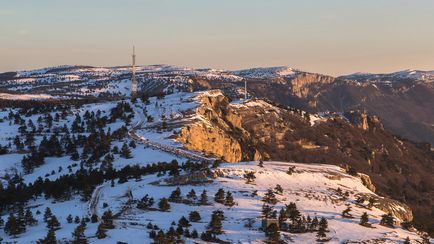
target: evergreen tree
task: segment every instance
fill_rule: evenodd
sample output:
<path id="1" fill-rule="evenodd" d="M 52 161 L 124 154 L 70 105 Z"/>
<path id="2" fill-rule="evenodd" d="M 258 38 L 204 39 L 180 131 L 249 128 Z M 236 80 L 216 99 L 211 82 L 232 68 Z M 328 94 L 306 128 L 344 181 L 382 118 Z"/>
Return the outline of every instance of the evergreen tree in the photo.
<path id="1" fill-rule="evenodd" d="M 54 214 L 47 222 L 47 228 L 50 229 L 56 230 L 60 229 L 60 223 L 58 221 L 56 216 Z"/>
<path id="2" fill-rule="evenodd" d="M 166 239 L 165 234 L 162 230 L 159 230 L 155 238 L 154 239 L 155 243 L 161 244 L 166 243 Z"/>
<path id="3" fill-rule="evenodd" d="M 187 227 L 191 226 L 191 225 L 187 219 L 183 216 L 179 219 L 178 224 L 178 225 L 183 227 Z"/>
<path id="4" fill-rule="evenodd" d="M 98 216 L 95 214 L 94 213 L 91 217 L 91 222 L 93 223 L 97 223 L 98 221 Z"/>
<path id="5" fill-rule="evenodd" d="M 197 199 L 196 192 L 195 193 L 194 189 L 190 189 L 192 190 L 187 194 L 187 198 L 191 201 L 195 201 Z"/>
<path id="6" fill-rule="evenodd" d="M 207 191 L 205 190 L 203 190 L 202 195 L 201 193 L 200 199 L 199 201 L 201 205 L 207 205 L 209 204 L 208 201 Z"/>
<path id="7" fill-rule="evenodd" d="M 136 148 L 136 144 L 134 140 L 133 140 L 129 143 L 129 147 L 134 148 Z"/>
<path id="8" fill-rule="evenodd" d="M 351 213 L 350 215 L 351 207 L 349 206 L 344 210 L 342 212 L 342 217 L 345 218 L 351 218 L 353 217 Z"/>
<path id="9" fill-rule="evenodd" d="M 288 217 L 292 222 L 292 224 L 295 224 L 300 217 L 301 215 L 298 209 L 297 208 L 296 204 L 292 202 L 291 202 L 287 205 L 286 206 L 286 210 L 285 210 Z"/>
<path id="10" fill-rule="evenodd" d="M 189 220 L 192 222 L 199 222 L 201 220 L 201 216 L 200 216 L 199 212 L 195 211 L 193 211 L 189 213 Z"/>
<path id="11" fill-rule="evenodd" d="M 361 217 L 360 222 L 359 224 L 366 227 L 369 226 L 370 226 L 369 221 L 368 215 L 367 212 L 364 212 Z"/>
<path id="12" fill-rule="evenodd" d="M 295 173 L 295 166 L 290 166 L 287 171 L 286 173 L 289 175 L 293 175 L 291 174 Z"/>
<path id="13" fill-rule="evenodd" d="M 177 237 L 178 236 L 179 236 L 183 235 L 184 231 L 184 228 L 181 226 L 179 224 L 176 230 Z M 176 235 L 175 237 L 174 235 L 172 239 L 176 239 Z"/>
<path id="14" fill-rule="evenodd" d="M 274 189 L 276 194 L 283 194 L 283 189 L 281 185 L 279 184 L 278 183 Z"/>
<path id="15" fill-rule="evenodd" d="M 407 236 L 403 243 L 404 244 L 411 244 L 410 238 Z"/>
<path id="16" fill-rule="evenodd" d="M 326 219 L 323 217 L 322 217 L 319 223 L 319 228 L 316 237 L 317 237 L 317 241 L 324 241 L 327 236 L 326 233 L 328 228 L 328 224 Z"/>
<path id="17" fill-rule="evenodd" d="M 273 208 L 268 205 L 264 203 L 262 207 L 262 214 L 265 218 L 269 218 L 271 214 L 271 213 L 273 210 Z"/>
<path id="18" fill-rule="evenodd" d="M 108 211 L 105 211 L 101 219 L 102 219 L 102 222 L 104 226 L 104 228 L 109 229 L 114 229 L 115 227 L 113 223 L 113 216 L 111 210 L 106 210 Z"/>
<path id="19" fill-rule="evenodd" d="M 318 230 L 316 237 L 317 237 L 317 241 L 325 241 L 323 240 L 327 237 L 325 229 L 324 229 L 320 227 Z"/>
<path id="20" fill-rule="evenodd" d="M 222 220 L 224 219 L 223 212 L 218 210 L 212 212 L 211 220 L 207 228 L 209 232 L 210 232 L 215 235 L 218 235 L 223 233 L 222 228 Z"/>
<path id="21" fill-rule="evenodd" d="M 264 161 L 260 160 L 258 166 L 262 168 L 264 167 L 263 162 Z"/>
<path id="22" fill-rule="evenodd" d="M 17 217 L 18 224 L 20 229 L 23 229 L 25 232 L 26 226 L 25 212 L 23 206 L 21 206 L 23 205 L 19 206 Z"/>
<path id="23" fill-rule="evenodd" d="M 131 151 L 130 149 L 126 143 L 124 143 L 122 147 L 120 152 L 120 156 L 123 158 L 129 159 L 133 157 L 131 155 Z"/>
<path id="24" fill-rule="evenodd" d="M 98 239 L 105 239 L 103 238 L 107 237 L 106 230 L 103 223 L 100 223 L 98 226 L 97 230 L 96 235 Z"/>
<path id="25" fill-rule="evenodd" d="M 311 230 L 309 231 L 316 231 L 318 229 L 319 221 L 317 217 L 315 216 L 312 221 L 309 229 Z"/>
<path id="26" fill-rule="evenodd" d="M 4 227 L 4 231 L 9 235 L 16 237 L 17 235 L 25 232 L 25 225 L 23 230 L 22 226 L 20 224 L 18 219 L 11 213 L 10 214 Z"/>
<path id="27" fill-rule="evenodd" d="M 268 239 L 271 243 L 278 243 L 282 240 L 280 240 L 280 235 L 278 230 L 278 226 L 274 223 L 272 224 L 271 224 L 267 227 L 265 232 Z"/>
<path id="28" fill-rule="evenodd" d="M 69 214 L 66 219 L 68 223 L 72 223 L 73 222 L 73 218 L 71 214 Z"/>
<path id="29" fill-rule="evenodd" d="M 137 205 L 137 208 L 144 210 L 145 210 L 151 207 L 154 203 L 154 199 L 151 197 L 150 199 L 147 193 L 139 202 Z"/>
<path id="30" fill-rule="evenodd" d="M 168 211 L 170 209 L 170 205 L 167 199 L 168 198 L 161 198 L 158 204 L 160 210 L 163 211 Z"/>
<path id="31" fill-rule="evenodd" d="M 151 230 L 149 233 L 149 237 L 152 239 L 155 239 L 157 235 L 156 231 L 155 230 Z"/>
<path id="32" fill-rule="evenodd" d="M 179 187 L 178 187 L 173 191 L 172 192 L 170 196 L 169 199 L 170 202 L 181 202 L 182 200 L 181 191 Z"/>
<path id="33" fill-rule="evenodd" d="M 244 178 L 246 179 L 246 183 L 248 184 L 253 182 L 256 177 L 254 172 L 253 171 L 249 171 L 251 172 L 248 172 L 244 174 Z"/>
<path id="34" fill-rule="evenodd" d="M 322 217 L 319 223 L 319 228 L 323 228 L 326 232 L 328 229 L 328 223 L 327 219 L 326 219 L 323 217 Z"/>
<path id="35" fill-rule="evenodd" d="M 88 243 L 86 238 L 84 234 L 86 226 L 84 226 L 86 225 L 82 223 L 78 225 L 73 232 L 72 235 L 74 239 L 73 238 L 72 244 L 86 244 Z"/>
<path id="36" fill-rule="evenodd" d="M 41 240 L 39 240 L 39 243 L 48 244 L 57 244 L 57 238 L 56 240 L 55 230 L 50 228 L 50 230 L 49 228 L 47 234 L 45 238 Z"/>
<path id="37" fill-rule="evenodd" d="M 79 222 L 80 224 L 80 218 L 77 216 L 75 216 L 74 221 L 74 223 L 78 224 Z"/>
<path id="38" fill-rule="evenodd" d="M 198 233 L 196 229 L 194 229 L 191 233 L 191 238 L 195 239 L 198 238 Z"/>
<path id="39" fill-rule="evenodd" d="M 215 202 L 219 203 L 224 204 L 225 200 L 225 191 L 221 188 L 220 188 L 215 195 L 214 199 L 215 201 Z"/>
<path id="40" fill-rule="evenodd" d="M 227 191 L 226 196 L 225 202 L 224 205 L 227 206 L 231 206 L 235 205 L 234 199 L 231 192 L 229 191 Z"/>
<path id="41" fill-rule="evenodd" d="M 382 215 L 382 219 L 381 217 L 380 223 L 381 225 L 393 228 L 394 226 L 394 218 L 392 214 L 390 213 Z"/>
<path id="42" fill-rule="evenodd" d="M 46 222 L 53 216 L 50 208 L 48 207 L 47 207 L 44 212 L 44 216 L 43 218 L 44 222 L 48 223 Z"/>
<path id="43" fill-rule="evenodd" d="M 262 201 L 264 201 L 264 202 L 269 204 L 273 204 L 273 205 L 277 203 L 277 199 L 272 189 L 268 189 L 267 193 L 264 196 Z"/>

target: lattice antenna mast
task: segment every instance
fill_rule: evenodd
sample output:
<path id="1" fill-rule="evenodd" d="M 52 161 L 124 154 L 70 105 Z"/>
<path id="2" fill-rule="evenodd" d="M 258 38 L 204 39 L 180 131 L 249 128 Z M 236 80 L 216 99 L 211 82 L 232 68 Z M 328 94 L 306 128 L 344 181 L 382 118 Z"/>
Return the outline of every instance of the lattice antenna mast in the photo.
<path id="1" fill-rule="evenodd" d="M 133 46 L 132 63 L 132 75 L 131 92 L 131 98 L 134 99 L 136 98 L 137 94 L 137 87 L 136 70 L 135 68 L 136 62 L 135 47 Z"/>
<path id="2" fill-rule="evenodd" d="M 245 96 L 245 100 L 247 100 L 247 81 L 245 78 L 244 82 Z"/>

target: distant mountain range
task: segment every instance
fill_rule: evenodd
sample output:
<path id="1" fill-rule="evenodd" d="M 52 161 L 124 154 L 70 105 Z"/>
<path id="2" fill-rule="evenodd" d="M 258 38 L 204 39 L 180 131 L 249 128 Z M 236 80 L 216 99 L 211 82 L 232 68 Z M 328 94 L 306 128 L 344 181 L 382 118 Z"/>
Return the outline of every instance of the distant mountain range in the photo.
<path id="1" fill-rule="evenodd" d="M 294 106 L 310 112 L 320 112 L 324 111 L 343 112 L 354 110 L 366 110 L 369 114 L 379 116 L 387 129 L 397 135 L 417 141 L 434 144 L 434 71 L 405 70 L 388 74 L 379 74 L 359 73 L 337 77 L 302 71 L 288 67 L 278 67 L 256 68 L 234 71 L 210 69 L 194 69 L 165 65 L 153 65 L 149 66 L 139 66 L 137 72 L 142 92 L 153 94 L 164 92 L 181 91 L 193 91 L 219 88 L 223 90 L 230 96 L 240 96 L 246 80 L 248 84 L 248 92 L 253 96 L 267 99 L 281 104 Z M 29 99 L 109 97 L 129 96 L 131 74 L 129 66 L 115 67 L 59 66 L 28 71 L 8 72 L 0 74 L 0 98 L 7 99 Z"/>

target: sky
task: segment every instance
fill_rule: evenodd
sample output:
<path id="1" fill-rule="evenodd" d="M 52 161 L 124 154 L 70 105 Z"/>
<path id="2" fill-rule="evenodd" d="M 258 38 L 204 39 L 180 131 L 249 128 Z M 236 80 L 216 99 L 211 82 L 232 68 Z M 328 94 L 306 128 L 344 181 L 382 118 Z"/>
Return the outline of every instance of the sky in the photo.
<path id="1" fill-rule="evenodd" d="M 406 69 L 434 70 L 434 1 L 429 0 L 217 0 L 38 0 L 0 0 L 0 72 L 20 70 L 62 65 L 81 65 L 106 66 L 127 65 L 131 63 L 131 49 L 135 44 L 138 64 L 169 64 L 194 68 L 237 69 L 270 66 L 288 66 L 302 70 L 332 75 L 340 75 L 358 72 L 389 72 Z"/>

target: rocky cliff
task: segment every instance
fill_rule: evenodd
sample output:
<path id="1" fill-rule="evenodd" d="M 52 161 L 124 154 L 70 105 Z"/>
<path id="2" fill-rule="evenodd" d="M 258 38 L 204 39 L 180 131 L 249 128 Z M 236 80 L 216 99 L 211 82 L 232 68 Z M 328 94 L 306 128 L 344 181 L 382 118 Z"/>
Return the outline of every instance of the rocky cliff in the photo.
<path id="1" fill-rule="evenodd" d="M 381 122 L 378 118 L 362 112 L 350 112 L 343 115 L 330 115 L 314 121 L 304 112 L 295 109 L 276 106 L 259 99 L 254 99 L 239 103 L 231 103 L 227 97 L 218 91 L 203 94 L 200 98 L 201 106 L 195 111 L 199 119 L 183 128 L 177 139 L 184 143 L 185 147 L 219 157 L 228 162 L 259 160 L 269 160 L 292 161 L 304 163 L 323 163 L 343 166 L 354 172 L 359 172 L 370 176 L 371 182 L 366 181 L 367 185 L 375 185 L 377 193 L 384 196 L 389 196 L 408 203 L 415 209 L 416 220 L 426 219 L 426 210 L 431 215 L 434 184 L 431 180 L 433 175 L 434 155 L 430 148 L 397 138 L 385 131 Z"/>

